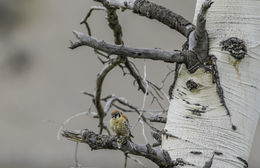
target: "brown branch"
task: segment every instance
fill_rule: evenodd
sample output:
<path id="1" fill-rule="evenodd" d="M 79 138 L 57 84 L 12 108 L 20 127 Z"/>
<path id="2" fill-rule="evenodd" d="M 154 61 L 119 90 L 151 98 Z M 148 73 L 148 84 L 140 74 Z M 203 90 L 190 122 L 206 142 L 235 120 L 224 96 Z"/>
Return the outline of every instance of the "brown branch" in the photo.
<path id="1" fill-rule="evenodd" d="M 63 131 L 62 136 L 69 139 L 74 141 L 83 143 L 87 143 L 91 149 L 92 150 L 108 149 L 113 150 L 119 150 L 125 153 L 131 154 L 139 156 L 142 156 L 152 161 L 160 167 L 169 168 L 176 166 L 176 162 L 172 160 L 169 154 L 164 150 L 156 149 L 152 148 L 149 144 L 145 145 L 141 145 L 133 143 L 127 140 L 127 138 L 123 137 L 115 137 L 104 135 L 100 135 L 93 132 L 87 129 L 81 131 L 81 133 L 78 132 L 68 131 L 67 130 Z"/>

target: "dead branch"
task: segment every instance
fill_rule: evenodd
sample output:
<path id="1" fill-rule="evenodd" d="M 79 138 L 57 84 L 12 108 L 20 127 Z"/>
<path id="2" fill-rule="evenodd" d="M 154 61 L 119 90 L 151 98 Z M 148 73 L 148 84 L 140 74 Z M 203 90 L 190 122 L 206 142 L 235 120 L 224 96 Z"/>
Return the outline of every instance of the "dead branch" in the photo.
<path id="1" fill-rule="evenodd" d="M 142 156 L 152 161 L 160 167 L 169 168 L 176 166 L 176 162 L 172 160 L 167 151 L 152 148 L 149 144 L 145 145 L 141 145 L 133 143 L 127 140 L 127 138 L 123 137 L 119 137 L 104 135 L 100 135 L 93 132 L 87 129 L 78 132 L 65 130 L 61 135 L 70 140 L 77 141 L 75 142 L 87 143 L 91 149 L 92 150 L 108 149 L 113 150 L 119 150 L 125 153 L 131 154 L 139 156 Z"/>
<path id="2" fill-rule="evenodd" d="M 112 106 L 122 111 L 127 112 L 137 112 L 152 113 L 164 113 L 168 111 L 168 109 L 161 109 L 163 110 L 159 109 L 158 110 L 154 109 L 156 110 L 139 109 L 139 108 L 134 106 L 129 103 L 128 102 L 125 98 L 121 97 L 117 97 L 114 95 L 108 95 L 108 96 L 101 98 L 101 100 L 107 103 L 111 99 L 112 101 L 111 97 L 112 99 L 113 97 L 113 101 L 108 104 L 112 103 L 111 104 L 111 106 Z M 92 98 L 94 98 L 94 95 L 90 93 L 86 92 L 84 92 L 82 93 Z M 127 107 L 129 107 L 129 109 L 126 109 L 121 106 L 120 106 L 114 103 L 116 103 L 117 101 L 118 103 Z M 137 113 L 139 114 L 141 113 Z"/>
<path id="3" fill-rule="evenodd" d="M 125 65 L 128 70 L 130 74 L 136 81 L 138 85 L 138 91 L 139 89 L 142 90 L 143 93 L 145 93 L 145 86 L 143 85 L 142 78 L 139 74 L 131 64 L 129 60 L 127 59 L 125 63 Z"/>
<path id="4" fill-rule="evenodd" d="M 101 102 L 102 85 L 105 78 L 108 73 L 116 66 L 120 64 L 121 60 L 117 59 L 112 59 L 106 64 L 105 65 L 103 69 L 98 75 L 96 82 L 96 87 L 95 92 L 94 103 L 96 107 L 99 117 L 100 134 L 102 134 L 102 130 L 105 128 L 110 135 L 109 131 L 104 124 L 103 120 L 105 116 L 105 113 L 102 105 Z"/>
<path id="5" fill-rule="evenodd" d="M 195 30 L 192 30 L 194 31 L 190 33 L 189 38 L 189 50 L 191 50 L 197 53 L 199 61 L 202 63 L 204 62 L 208 55 L 209 42 L 208 41 L 208 34 L 206 28 L 206 13 L 207 11 L 213 3 L 213 0 L 205 0 L 201 7 L 201 9 L 197 17 L 197 22 Z"/>
<path id="6" fill-rule="evenodd" d="M 145 59 L 157 60 L 176 64 L 175 74 L 173 83 L 170 88 L 169 95 L 171 97 L 178 76 L 178 72 L 181 64 L 185 64 L 190 73 L 194 72 L 203 65 L 208 55 L 208 35 L 205 27 L 206 19 L 205 20 L 207 9 L 212 5 L 212 0 L 206 0 L 203 4 L 200 12 L 197 18 L 197 27 L 179 15 L 173 12 L 168 9 L 147 0 L 94 0 L 103 4 L 104 8 L 100 7 L 92 8 L 82 22 L 86 25 L 89 35 L 84 34 L 76 31 L 73 32 L 78 41 L 71 43 L 70 49 L 75 49 L 81 46 L 87 46 L 93 48 L 96 53 L 105 57 L 105 61 L 100 59 L 104 66 L 100 73 L 97 75 L 95 94 L 84 93 L 91 97 L 96 107 L 99 121 L 100 130 L 98 134 L 86 129 L 79 132 L 71 131 L 63 131 L 62 136 L 74 141 L 88 144 L 92 150 L 107 149 L 124 151 L 125 157 L 125 168 L 127 163 L 128 154 L 142 156 L 154 162 L 160 167 L 168 168 L 183 164 L 192 165 L 179 159 L 173 161 L 167 152 L 163 150 L 153 148 L 149 145 L 147 140 L 147 145 L 139 145 L 131 142 L 125 137 L 112 137 L 103 120 L 112 106 L 124 111 L 135 112 L 139 115 L 137 122 L 141 121 L 143 128 L 143 132 L 145 139 L 147 139 L 144 131 L 144 123 L 148 125 L 152 131 L 151 134 L 157 142 L 152 146 L 157 146 L 161 145 L 162 135 L 178 138 L 170 134 L 165 130 L 161 131 L 152 126 L 150 122 L 157 122 L 166 123 L 166 117 L 159 116 L 160 114 L 148 118 L 143 114 L 148 111 L 144 109 L 145 100 L 148 93 L 153 97 L 152 102 L 155 100 L 162 109 L 162 111 L 166 111 L 161 104 L 158 98 L 163 99 L 163 96 L 167 97 L 162 88 L 166 79 L 174 71 L 168 72 L 162 82 L 161 88 L 146 79 L 146 72 L 142 78 L 135 65 L 128 60 L 128 58 Z M 187 38 L 186 49 L 182 51 L 176 50 L 151 49 L 145 48 L 132 48 L 124 45 L 122 38 L 123 35 L 116 11 L 119 8 L 130 9 L 135 13 L 158 21 L 176 30 Z M 112 95 L 102 98 L 101 99 L 103 81 L 109 72 L 117 66 L 122 68 L 124 73 L 124 67 L 128 69 L 130 75 L 134 78 L 137 83 L 139 88 L 144 92 L 144 96 L 143 107 L 140 109 L 130 104 L 126 99 Z M 115 44 L 106 43 L 91 36 L 91 31 L 87 21 L 93 10 L 103 10 L 107 12 L 107 17 L 109 26 L 113 32 Z M 103 128 L 108 131 L 108 135 L 102 135 Z M 102 101 L 106 102 L 105 108 L 102 105 Z M 213 158 L 213 156 L 209 164 L 211 166 Z M 115 54 L 116 57 L 110 56 Z M 77 159 L 75 159 L 77 165 Z"/>
<path id="7" fill-rule="evenodd" d="M 195 26 L 190 22 L 186 19 L 180 15 L 179 15 L 164 7 L 154 3 L 147 0 L 127 0 L 123 1 L 117 0 L 93 0 L 103 4 L 121 8 L 125 9 L 129 9 L 133 11 L 133 12 L 142 16 L 144 16 L 150 19 L 155 19 L 158 21 L 171 28 L 174 29 L 186 37 L 188 37 L 191 31 L 192 32 L 195 28 Z"/>
<path id="8" fill-rule="evenodd" d="M 106 11 L 106 8 L 99 6 L 92 6 L 91 8 L 85 17 L 80 23 L 81 24 L 85 24 L 86 27 L 88 31 L 88 34 L 91 36 L 92 35 L 91 30 L 87 21 L 88 19 L 91 15 L 93 11 L 98 10 L 102 10 Z"/>
<path id="9" fill-rule="evenodd" d="M 160 49 L 141 49 L 126 47 L 127 46 L 116 45 L 104 42 L 103 40 L 99 40 L 93 37 L 84 34 L 80 32 L 74 31 L 74 35 L 76 36 L 79 41 L 71 44 L 70 48 L 73 49 L 77 48 L 81 46 L 87 46 L 100 50 L 109 54 L 119 55 L 127 57 L 143 59 L 161 60 L 162 61 L 173 63 L 177 62 L 178 63 L 185 63 L 185 58 L 190 56 L 192 57 L 191 53 L 179 51 L 177 50 L 173 51 L 169 51 Z"/>
<path id="10" fill-rule="evenodd" d="M 152 116 L 147 119 L 151 122 L 153 122 L 166 123 L 167 119 L 166 117 L 162 117 L 157 115 L 158 116 Z"/>
<path id="11" fill-rule="evenodd" d="M 156 4 L 148 1 L 149 0 L 136 0 L 133 8 L 133 12 L 143 16 L 145 16 L 150 19 L 155 19 L 160 22 L 177 31 L 186 37 L 188 37 L 188 36 L 190 33 L 195 27 L 194 25 L 180 15 L 177 14 L 166 8 Z"/>
<path id="12" fill-rule="evenodd" d="M 114 8 L 109 7 L 108 5 L 104 5 L 107 9 L 107 14 L 108 18 L 109 26 L 111 29 L 113 31 L 115 44 L 119 45 L 123 45 L 124 44 L 122 38 L 123 34 L 121 26 L 119 22 L 118 15 L 117 17 L 116 9 Z M 145 87 L 143 86 L 142 79 L 133 66 L 133 65 L 130 64 L 129 60 L 121 55 L 120 56 L 120 57 L 124 63 L 126 68 L 127 68 L 131 76 L 136 80 L 139 87 L 138 89 L 141 89 L 145 94 Z"/>
<path id="13" fill-rule="evenodd" d="M 181 66 L 180 64 L 176 64 L 174 76 L 173 83 L 170 85 L 168 93 L 170 99 L 173 99 L 173 91 L 175 87 L 178 77 L 179 73 L 179 70 Z"/>

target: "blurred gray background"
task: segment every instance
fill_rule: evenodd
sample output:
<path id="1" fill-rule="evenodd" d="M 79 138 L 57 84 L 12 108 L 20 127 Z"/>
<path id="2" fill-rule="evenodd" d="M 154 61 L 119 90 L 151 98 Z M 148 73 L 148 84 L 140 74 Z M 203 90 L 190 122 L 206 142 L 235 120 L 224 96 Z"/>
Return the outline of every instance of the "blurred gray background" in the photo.
<path id="1" fill-rule="evenodd" d="M 87 33 L 85 27 L 78 25 L 92 5 L 100 5 L 89 0 L 0 0 L 0 115 L 0 130 L 1 134 L 0 145 L 0 168 L 45 168 L 49 167 L 66 168 L 74 166 L 74 155 L 75 143 L 62 139 L 57 141 L 57 132 L 61 124 L 71 116 L 88 110 L 91 100 L 86 96 L 81 91 L 93 92 L 95 85 L 95 77 L 102 67 L 92 49 L 85 47 L 72 51 L 68 48 L 70 40 L 75 40 L 72 31 L 77 30 Z M 127 46 L 172 49 L 179 49 L 185 40 L 179 34 L 156 22 L 136 15 L 129 11 L 119 12 L 124 35 L 123 40 Z M 105 79 L 103 95 L 114 93 L 119 96 L 123 96 L 133 103 L 140 107 L 142 106 L 142 95 L 132 84 L 133 80 L 130 76 L 123 77 L 120 69 L 116 69 Z M 80 144 L 78 155 L 79 162 L 85 167 L 107 168 L 122 167 L 124 158 L 121 152 L 113 151 L 91 151 L 87 145 Z M 95 36 L 109 42 L 113 41 L 112 33 L 107 25 L 104 11 L 95 12 L 89 21 Z M 195 0 L 155 0 L 161 4 L 184 16 L 192 22 L 195 5 Z M 137 64 L 143 73 L 143 65 L 147 67 L 147 78 L 159 82 L 167 70 L 166 63 L 138 60 Z M 72 129 L 79 129 L 88 128 L 97 131 L 97 121 L 89 116 L 84 115 L 71 121 L 65 128 Z M 260 164 L 259 156 L 260 142 L 260 127 L 258 126 L 249 162 L 250 168 L 258 168 Z M 140 124 L 133 133 L 137 137 L 133 140 L 138 143 L 144 143 L 144 139 L 141 135 Z M 152 162 L 145 160 L 141 160 L 149 167 L 156 167 Z M 136 114 L 128 114 L 132 124 L 136 118 Z M 129 167 L 142 167 L 131 161 L 129 161 Z M 149 103 L 145 103 L 148 109 Z"/>

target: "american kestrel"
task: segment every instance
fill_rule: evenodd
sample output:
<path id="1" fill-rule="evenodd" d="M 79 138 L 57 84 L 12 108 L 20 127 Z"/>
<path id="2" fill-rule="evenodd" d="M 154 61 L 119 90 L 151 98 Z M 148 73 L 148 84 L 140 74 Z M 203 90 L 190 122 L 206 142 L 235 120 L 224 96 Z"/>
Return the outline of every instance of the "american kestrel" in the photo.
<path id="1" fill-rule="evenodd" d="M 132 142 L 130 138 L 130 137 L 134 137 L 133 136 L 130 131 L 130 126 L 128 118 L 121 112 L 117 110 L 114 110 L 111 114 L 110 125 L 112 129 L 116 134 L 118 136 L 124 136 L 128 138 L 128 140 L 130 140 Z"/>

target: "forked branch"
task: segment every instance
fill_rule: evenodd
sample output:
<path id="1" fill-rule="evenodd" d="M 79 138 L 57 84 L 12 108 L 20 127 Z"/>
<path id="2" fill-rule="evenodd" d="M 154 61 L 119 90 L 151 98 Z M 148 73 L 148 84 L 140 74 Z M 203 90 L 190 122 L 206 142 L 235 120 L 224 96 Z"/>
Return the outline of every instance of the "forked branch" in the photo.
<path id="1" fill-rule="evenodd" d="M 191 50 L 197 53 L 199 61 L 202 63 L 204 62 L 208 55 L 209 44 L 208 39 L 208 34 L 206 28 L 206 13 L 207 11 L 213 3 L 213 0 L 205 0 L 201 7 L 201 9 L 197 17 L 197 22 L 195 30 L 189 35 L 189 50 Z"/>
<path id="2" fill-rule="evenodd" d="M 104 54 L 106 61 L 102 62 L 105 66 L 98 75 L 96 82 L 96 87 L 95 94 L 86 94 L 92 97 L 97 110 L 99 120 L 100 132 L 97 134 L 87 129 L 78 132 L 70 131 L 65 131 L 61 134 L 67 138 L 74 141 L 88 144 L 92 150 L 106 149 L 117 150 L 124 152 L 126 160 L 129 154 L 131 154 L 144 157 L 156 163 L 159 167 L 170 168 L 174 167 L 181 163 L 186 164 L 184 161 L 180 160 L 173 161 L 167 152 L 163 150 L 154 148 L 150 145 L 139 145 L 131 142 L 125 137 L 113 137 L 109 135 L 102 135 L 102 130 L 105 128 L 110 135 L 108 128 L 103 123 L 104 118 L 112 106 L 125 111 L 130 110 L 139 114 L 139 118 L 151 128 L 153 136 L 157 142 L 152 146 L 157 146 L 161 144 L 163 134 L 177 138 L 173 135 L 168 134 L 165 130 L 161 131 L 152 126 L 150 122 L 157 122 L 166 123 L 166 118 L 158 115 L 153 117 L 147 118 L 143 114 L 146 110 L 142 108 L 141 110 L 130 104 L 124 99 L 114 96 L 107 97 L 102 99 L 101 97 L 103 81 L 109 72 L 119 65 L 122 69 L 127 68 L 130 74 L 134 77 L 137 82 L 139 87 L 144 93 L 148 93 L 152 95 L 155 100 L 156 96 L 144 86 L 145 76 L 144 80 L 134 65 L 127 58 L 146 59 L 157 60 L 172 63 L 177 63 L 175 71 L 175 79 L 169 91 L 170 97 L 176 81 L 178 77 L 178 71 L 181 64 L 185 64 L 188 70 L 192 73 L 204 64 L 206 58 L 208 58 L 208 39 L 207 32 L 205 27 L 206 23 L 206 15 L 207 9 L 213 4 L 212 0 L 206 0 L 203 4 L 200 12 L 197 18 L 197 27 L 179 15 L 173 12 L 168 9 L 147 0 L 94 0 L 102 3 L 105 8 L 99 7 L 91 10 L 82 22 L 85 23 L 89 32 L 89 36 L 76 31 L 73 32 L 78 41 L 72 42 L 70 48 L 73 49 L 83 46 L 87 46 L 93 48 L 97 53 Z M 117 16 L 116 11 L 118 8 L 131 9 L 133 12 L 151 19 L 155 19 L 171 28 L 176 30 L 188 39 L 188 45 L 184 51 L 176 50 L 169 50 L 145 48 L 132 48 L 124 45 L 122 38 L 122 29 Z M 111 44 L 95 38 L 90 35 L 90 29 L 88 25 L 87 20 L 93 10 L 106 10 L 109 26 L 113 32 L 115 44 Z M 149 85 L 155 90 L 155 94 L 160 95 L 157 90 L 162 89 L 148 81 Z M 204 165 L 209 167 L 212 165 L 213 158 Z M 102 107 L 101 101 L 107 102 L 105 108 Z M 119 105 L 115 105 L 116 101 Z M 110 55 L 117 55 L 115 57 Z"/>
<path id="3" fill-rule="evenodd" d="M 112 54 L 117 55 L 134 58 L 145 59 L 159 60 L 172 63 L 176 62 L 179 63 L 185 63 L 185 58 L 189 56 L 190 53 L 179 51 L 178 50 L 174 51 L 170 51 L 159 49 L 148 49 L 144 48 L 142 49 L 132 48 L 120 45 L 116 45 L 104 42 L 103 40 L 99 40 L 93 37 L 84 34 L 80 32 L 74 31 L 74 34 L 78 40 L 77 42 L 71 44 L 70 48 L 73 49 L 77 48 L 81 46 L 88 46 L 92 48 L 94 48 L 109 54 L 112 55 Z"/>
<path id="4" fill-rule="evenodd" d="M 74 141 L 83 143 L 87 143 L 92 150 L 108 149 L 113 150 L 119 150 L 125 153 L 131 154 L 139 156 L 142 156 L 152 161 L 160 167 L 167 168 L 172 168 L 178 164 L 178 163 L 172 160 L 169 154 L 165 150 L 157 149 L 152 148 L 149 144 L 145 145 L 141 145 L 133 143 L 127 140 L 127 138 L 123 137 L 110 136 L 106 135 L 100 135 L 93 132 L 87 129 L 77 132 L 73 131 L 69 131 L 65 130 L 62 134 L 64 137 Z"/>
<path id="5" fill-rule="evenodd" d="M 195 26 L 190 22 L 182 16 L 175 13 L 168 9 L 164 7 L 154 3 L 147 0 L 97 0 L 93 0 L 99 2 L 107 6 L 107 5 L 131 10 L 135 13 L 146 17 L 150 19 L 155 19 L 158 21 L 171 28 L 174 29 L 186 37 L 188 37 L 191 31 L 192 32 L 195 28 Z"/>

